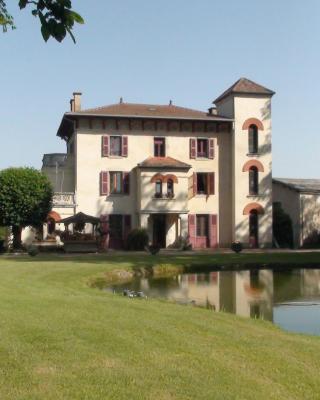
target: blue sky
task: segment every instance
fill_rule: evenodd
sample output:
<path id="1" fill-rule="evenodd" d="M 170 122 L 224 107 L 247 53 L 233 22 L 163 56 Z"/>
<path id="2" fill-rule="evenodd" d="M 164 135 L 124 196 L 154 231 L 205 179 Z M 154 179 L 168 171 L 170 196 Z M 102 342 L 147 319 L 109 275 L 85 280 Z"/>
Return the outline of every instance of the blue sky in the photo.
<path id="1" fill-rule="evenodd" d="M 218 95 L 240 77 L 245 76 L 277 92 L 273 99 L 273 175 L 280 177 L 320 178 L 320 165 L 318 158 L 320 145 L 318 117 L 320 102 L 320 1 L 270 0 L 266 1 L 248 0 L 200 0 L 196 1 L 168 0 L 157 1 L 149 0 L 83 0 L 73 1 L 74 7 L 86 19 L 86 24 L 75 29 L 77 44 L 68 39 L 60 45 L 51 39 L 46 45 L 41 38 L 38 22 L 27 11 L 19 12 L 13 0 L 7 1 L 16 20 L 17 30 L 0 35 L 1 72 L 0 123 L 1 144 L 0 153 L 0 168 L 11 166 L 29 166 L 40 167 L 43 153 L 64 152 L 64 143 L 55 135 L 63 113 L 69 109 L 69 100 L 74 90 L 83 91 L 83 106 L 87 108 L 118 102 L 121 95 L 127 102 L 166 103 L 171 99 L 178 105 L 205 110 Z"/>

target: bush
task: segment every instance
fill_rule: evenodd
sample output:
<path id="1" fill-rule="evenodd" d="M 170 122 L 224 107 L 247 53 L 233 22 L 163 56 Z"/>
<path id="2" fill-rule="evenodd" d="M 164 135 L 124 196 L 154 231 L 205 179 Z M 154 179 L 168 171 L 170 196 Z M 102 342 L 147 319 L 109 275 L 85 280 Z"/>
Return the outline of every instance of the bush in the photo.
<path id="1" fill-rule="evenodd" d="M 146 246 L 146 248 L 150 253 L 152 255 L 156 255 L 160 250 L 160 246 L 156 245 L 149 245 L 151 246 Z"/>
<path id="2" fill-rule="evenodd" d="M 33 245 L 29 245 L 31 246 L 28 246 L 27 251 L 29 255 L 33 257 L 37 255 L 38 255 L 39 251 L 37 247 Z"/>
<path id="3" fill-rule="evenodd" d="M 134 229 L 128 234 L 127 241 L 127 249 L 133 251 L 139 251 L 144 250 L 147 245 L 148 245 L 149 239 L 148 234 L 146 229 L 142 228 L 136 228 L 138 229 Z"/>
<path id="4" fill-rule="evenodd" d="M 235 242 L 233 242 L 231 246 L 231 248 L 235 253 L 239 253 L 243 250 L 243 246 L 241 242 L 237 241 Z"/>
<path id="5" fill-rule="evenodd" d="M 187 235 L 183 236 L 180 236 L 176 239 L 174 243 L 169 246 L 170 248 L 177 249 L 183 251 L 192 250 L 192 246 L 189 240 L 189 236 Z"/>
<path id="6" fill-rule="evenodd" d="M 273 232 L 274 238 L 278 245 L 283 248 L 293 247 L 293 231 L 292 222 L 290 217 L 282 208 L 281 203 L 275 202 L 273 205 Z"/>

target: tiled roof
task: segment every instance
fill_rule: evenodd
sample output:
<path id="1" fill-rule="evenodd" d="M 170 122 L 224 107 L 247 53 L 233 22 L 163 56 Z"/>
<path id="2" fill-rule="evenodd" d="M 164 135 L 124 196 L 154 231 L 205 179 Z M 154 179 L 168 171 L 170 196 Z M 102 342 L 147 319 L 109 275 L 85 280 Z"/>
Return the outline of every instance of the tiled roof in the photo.
<path id="1" fill-rule="evenodd" d="M 275 92 L 260 85 L 246 78 L 241 78 L 237 81 L 229 88 L 218 97 L 213 103 L 216 103 L 220 101 L 226 97 L 231 94 L 262 94 L 271 96 L 276 93 Z"/>
<path id="2" fill-rule="evenodd" d="M 274 178 L 273 181 L 274 183 L 278 183 L 286 186 L 291 189 L 295 190 L 299 192 L 305 192 L 305 193 L 309 192 L 313 193 L 318 192 L 320 193 L 320 179 L 302 179 L 282 178 Z"/>
<path id="3" fill-rule="evenodd" d="M 152 118 L 157 117 L 166 118 L 183 118 L 187 119 L 224 120 L 229 121 L 231 119 L 206 112 L 177 106 L 172 104 L 170 105 L 137 104 L 131 103 L 124 103 L 120 102 L 120 103 L 101 107 L 83 110 L 81 110 L 75 114 L 97 115 L 139 117 L 148 117 Z"/>
<path id="4" fill-rule="evenodd" d="M 141 163 L 138 164 L 139 167 L 148 168 L 167 168 L 188 169 L 192 167 L 190 165 L 170 157 L 149 157 Z"/>

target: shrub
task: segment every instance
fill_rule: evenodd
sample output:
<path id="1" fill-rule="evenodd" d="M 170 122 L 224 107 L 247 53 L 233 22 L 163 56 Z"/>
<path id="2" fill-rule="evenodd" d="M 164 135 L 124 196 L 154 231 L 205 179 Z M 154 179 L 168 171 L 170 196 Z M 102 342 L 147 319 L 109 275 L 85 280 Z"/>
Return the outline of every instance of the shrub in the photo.
<path id="1" fill-rule="evenodd" d="M 152 255 L 156 255 L 160 250 L 160 246 L 156 245 L 149 245 L 151 246 L 146 246 L 146 248 L 150 253 Z"/>
<path id="2" fill-rule="evenodd" d="M 127 249 L 133 251 L 140 251 L 145 249 L 145 248 L 148 244 L 149 239 L 148 234 L 146 229 L 142 228 L 136 228 L 138 229 L 134 229 L 128 234 L 127 241 Z"/>
<path id="3" fill-rule="evenodd" d="M 33 245 L 29 245 L 31 246 L 28 246 L 27 251 L 29 255 L 33 257 L 37 255 L 38 255 L 39 251 L 37 247 Z"/>
<path id="4" fill-rule="evenodd" d="M 282 203 L 276 202 L 273 205 L 273 232 L 274 238 L 278 245 L 283 248 L 289 247 L 293 247 L 293 231 L 292 222 L 290 216 L 283 211 L 281 204 Z"/>
<path id="5" fill-rule="evenodd" d="M 236 241 L 232 243 L 231 248 L 235 253 L 239 253 L 243 250 L 243 246 L 241 242 L 237 241 Z"/>

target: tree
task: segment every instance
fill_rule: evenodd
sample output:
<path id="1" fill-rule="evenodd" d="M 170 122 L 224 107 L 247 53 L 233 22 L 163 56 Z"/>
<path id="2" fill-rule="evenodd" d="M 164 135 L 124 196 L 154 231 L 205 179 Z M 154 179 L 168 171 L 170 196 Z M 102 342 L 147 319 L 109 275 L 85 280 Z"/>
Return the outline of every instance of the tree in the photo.
<path id="1" fill-rule="evenodd" d="M 275 202 L 273 205 L 273 234 L 275 239 L 280 247 L 284 247 L 284 248 L 293 246 L 293 232 L 292 221 L 290 217 L 282 208 L 281 203 Z"/>
<path id="2" fill-rule="evenodd" d="M 32 6 L 32 15 L 39 18 L 41 26 L 41 32 L 44 40 L 46 41 L 51 37 L 60 42 L 64 39 L 67 33 L 71 36 L 72 40 L 75 42 L 75 38 L 72 32 L 73 27 L 75 22 L 81 24 L 85 23 L 84 22 L 83 18 L 76 12 L 72 9 L 71 0 L 19 0 L 18 4 L 21 10 L 28 6 Z M 13 18 L 7 9 L 6 0 L 0 0 L 0 24 L 3 28 L 3 31 L 7 31 L 8 27 L 15 29 L 14 21 Z"/>
<path id="3" fill-rule="evenodd" d="M 21 231 L 23 227 L 31 226 L 38 227 L 44 222 L 52 206 L 52 202 L 53 190 L 51 184 L 46 176 L 40 172 L 32 168 L 10 168 L 0 171 L 0 226 L 11 226 L 14 238 L 14 248 L 19 248 L 21 245 Z"/>

